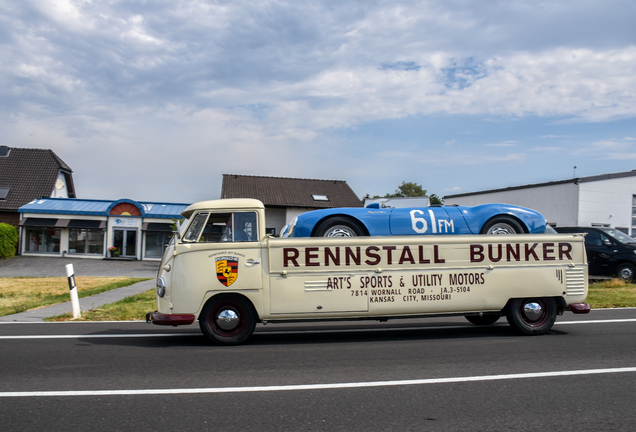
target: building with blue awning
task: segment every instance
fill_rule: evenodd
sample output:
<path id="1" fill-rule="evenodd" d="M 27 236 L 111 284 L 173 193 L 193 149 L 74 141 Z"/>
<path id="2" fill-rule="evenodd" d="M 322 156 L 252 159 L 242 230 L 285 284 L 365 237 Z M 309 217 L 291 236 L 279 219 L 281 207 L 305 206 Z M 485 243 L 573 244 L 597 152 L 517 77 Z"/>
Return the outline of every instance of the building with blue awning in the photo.
<path id="1" fill-rule="evenodd" d="M 159 260 L 165 247 L 173 234 L 174 219 L 181 219 L 181 214 L 189 204 L 180 203 L 138 202 L 130 199 L 110 200 L 87 200 L 68 198 L 44 198 L 34 200 L 17 209 L 20 214 L 20 253 L 24 255 L 57 256 L 67 256 L 90 258 L 117 258 L 147 260 Z"/>

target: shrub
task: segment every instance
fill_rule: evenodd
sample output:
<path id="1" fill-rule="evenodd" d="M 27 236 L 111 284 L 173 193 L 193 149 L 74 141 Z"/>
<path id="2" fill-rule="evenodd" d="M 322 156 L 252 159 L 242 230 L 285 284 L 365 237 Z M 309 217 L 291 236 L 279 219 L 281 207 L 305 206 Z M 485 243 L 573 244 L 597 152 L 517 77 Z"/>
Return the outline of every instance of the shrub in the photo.
<path id="1" fill-rule="evenodd" d="M 18 232 L 16 228 L 8 224 L 4 223 L 0 223 L 0 259 L 9 258 L 14 256 L 16 252 L 16 248 L 18 240 Z"/>

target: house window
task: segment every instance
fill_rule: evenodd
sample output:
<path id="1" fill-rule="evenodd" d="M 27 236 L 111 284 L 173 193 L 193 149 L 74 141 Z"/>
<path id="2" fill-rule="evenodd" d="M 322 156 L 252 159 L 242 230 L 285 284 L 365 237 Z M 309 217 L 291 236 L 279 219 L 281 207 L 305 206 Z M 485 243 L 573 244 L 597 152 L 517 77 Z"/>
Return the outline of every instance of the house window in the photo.
<path id="1" fill-rule="evenodd" d="M 314 201 L 329 201 L 329 198 L 325 195 L 323 195 L 313 194 L 312 197 Z"/>
<path id="2" fill-rule="evenodd" d="M 25 245 L 24 250 L 27 252 L 54 253 L 59 253 L 60 249 L 60 245 L 61 229 L 57 228 L 52 228 L 46 227 L 42 228 L 36 227 L 25 228 Z"/>
<path id="3" fill-rule="evenodd" d="M 69 254 L 104 254 L 104 231 L 100 229 L 69 229 Z"/>

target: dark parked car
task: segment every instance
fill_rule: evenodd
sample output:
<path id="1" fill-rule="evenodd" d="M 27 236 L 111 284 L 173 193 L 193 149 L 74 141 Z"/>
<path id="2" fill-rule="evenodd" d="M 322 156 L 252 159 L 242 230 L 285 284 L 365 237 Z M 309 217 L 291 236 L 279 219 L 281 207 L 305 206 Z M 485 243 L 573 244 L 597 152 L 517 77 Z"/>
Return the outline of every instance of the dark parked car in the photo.
<path id="1" fill-rule="evenodd" d="M 616 276 L 629 281 L 634 281 L 636 274 L 636 239 L 633 238 L 614 228 L 590 227 L 556 227 L 555 230 L 560 233 L 586 233 L 585 242 L 590 275 L 595 275 Z"/>

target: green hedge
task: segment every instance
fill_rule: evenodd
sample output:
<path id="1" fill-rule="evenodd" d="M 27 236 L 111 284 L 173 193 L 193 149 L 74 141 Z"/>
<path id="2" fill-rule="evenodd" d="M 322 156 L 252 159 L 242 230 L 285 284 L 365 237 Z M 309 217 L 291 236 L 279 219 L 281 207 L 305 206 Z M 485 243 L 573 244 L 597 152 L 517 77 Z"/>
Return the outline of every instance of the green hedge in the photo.
<path id="1" fill-rule="evenodd" d="M 18 240 L 18 232 L 16 228 L 8 224 L 4 223 L 0 223 L 0 259 L 9 258 L 14 256 L 16 252 L 16 248 Z"/>

